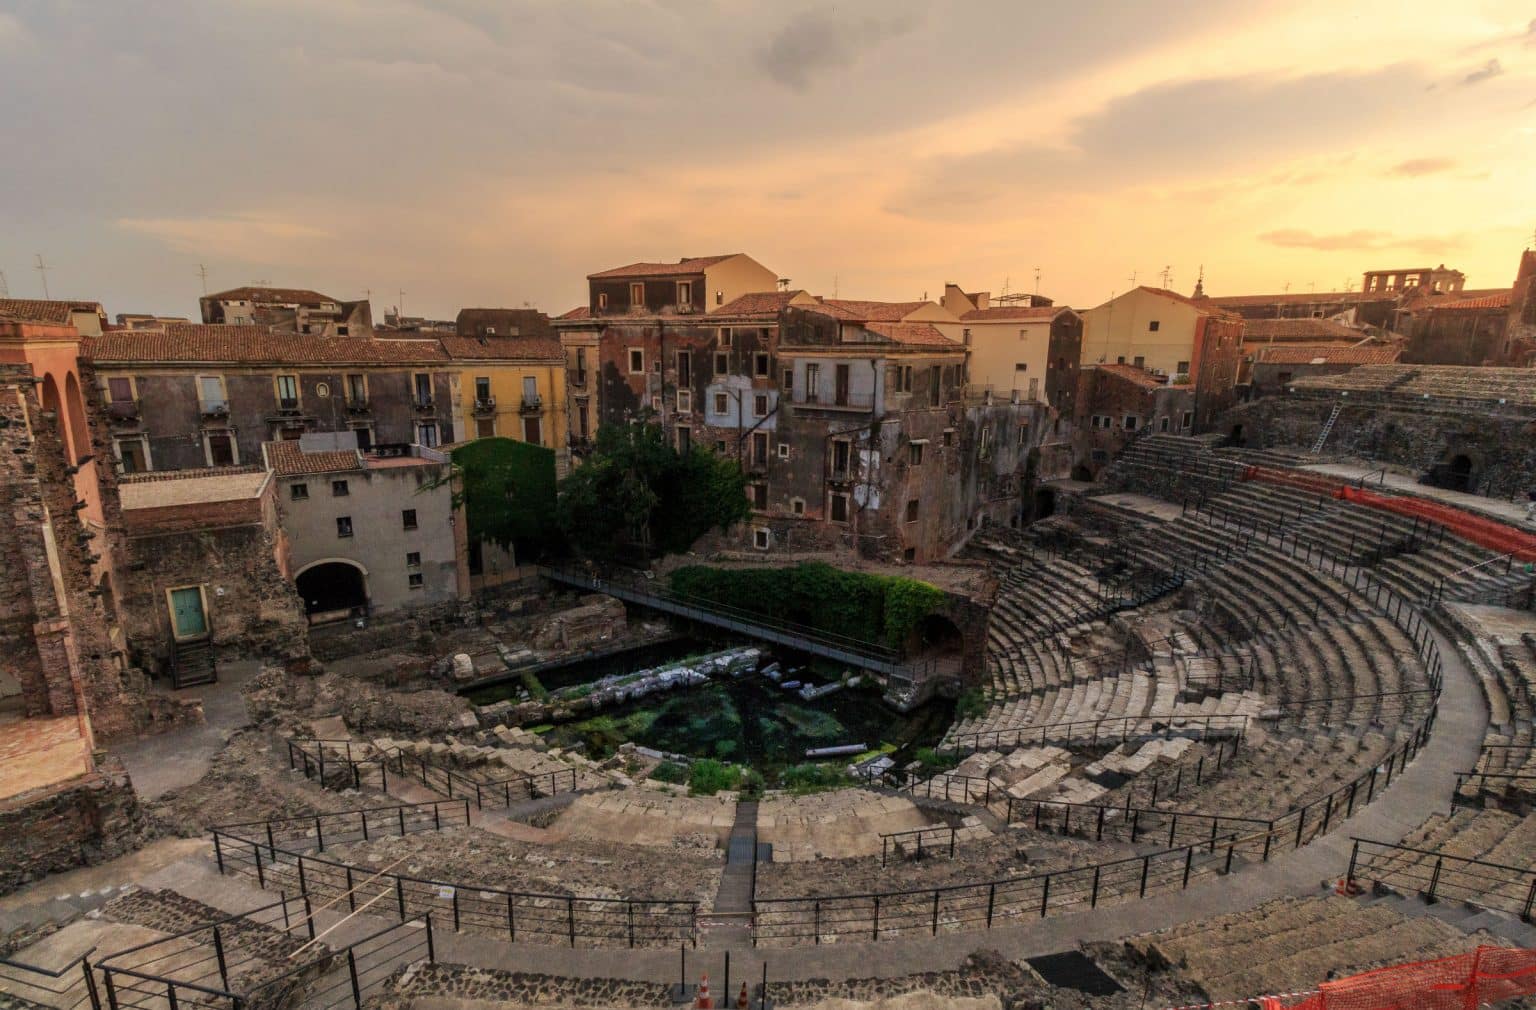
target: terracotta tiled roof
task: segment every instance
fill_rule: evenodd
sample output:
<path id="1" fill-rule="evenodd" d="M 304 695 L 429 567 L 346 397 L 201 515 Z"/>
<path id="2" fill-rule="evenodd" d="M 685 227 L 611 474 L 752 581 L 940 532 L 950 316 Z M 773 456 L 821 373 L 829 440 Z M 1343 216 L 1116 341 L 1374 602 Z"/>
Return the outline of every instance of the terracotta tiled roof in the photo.
<path id="1" fill-rule="evenodd" d="M 1074 311 L 1065 306 L 1047 306 L 1025 307 L 1004 306 L 972 310 L 963 313 L 960 317 L 962 321 L 1033 321 L 1052 320 L 1061 313 Z"/>
<path id="2" fill-rule="evenodd" d="M 261 326 L 202 324 L 167 324 L 163 330 L 118 331 L 82 341 L 82 354 L 96 361 L 106 363 L 169 362 L 236 364 L 406 364 L 440 362 L 449 359 L 437 339 L 374 339 L 359 337 L 319 337 L 276 331 Z"/>
<path id="3" fill-rule="evenodd" d="M 1259 319 L 1246 321 L 1244 329 L 1244 342 L 1250 344 L 1278 341 L 1328 340 L 1333 341 L 1362 339 L 1363 335 L 1360 330 L 1327 319 L 1299 318 L 1295 319 Z"/>
<path id="4" fill-rule="evenodd" d="M 91 301 L 45 300 L 0 298 L 0 315 L 9 316 L 12 320 L 67 325 L 71 320 L 71 311 L 84 311 L 103 314 L 101 304 Z"/>
<path id="5" fill-rule="evenodd" d="M 563 361 L 564 355 L 558 340 L 534 337 L 492 337 L 482 338 L 463 336 L 445 335 L 439 338 L 441 345 L 449 358 L 457 360 L 522 360 Z"/>
<path id="6" fill-rule="evenodd" d="M 960 343 L 948 338 L 930 323 L 868 322 L 864 328 L 893 342 L 908 346 L 929 346 L 945 348 L 960 348 Z"/>
<path id="7" fill-rule="evenodd" d="M 220 301 L 243 301 L 306 305 L 311 306 L 323 303 L 338 303 L 339 299 L 308 289 L 292 289 L 256 286 L 245 286 L 204 296 L 211 300 Z"/>
<path id="8" fill-rule="evenodd" d="M 1115 363 L 1113 364 L 1098 364 L 1091 367 L 1102 370 L 1111 375 L 1124 379 L 1144 388 L 1163 388 L 1170 385 L 1160 377 L 1154 376 L 1144 369 L 1129 365 Z"/>
<path id="9" fill-rule="evenodd" d="M 556 318 L 560 320 L 585 320 L 591 318 L 590 306 L 584 305 L 572 309 L 564 313 Z"/>
<path id="10" fill-rule="evenodd" d="M 1276 305 L 1303 305 L 1336 303 L 1349 304 L 1377 301 L 1391 301 L 1396 296 L 1390 292 L 1352 292 L 1339 292 L 1282 293 L 1276 294 L 1224 296 L 1210 297 L 1200 300 L 1222 308 L 1231 308 Z"/>
<path id="11" fill-rule="evenodd" d="M 316 452 L 304 452 L 297 441 L 275 441 L 263 443 L 263 453 L 268 466 L 277 474 L 285 476 L 307 474 L 318 474 L 359 470 L 363 468 L 360 454 L 355 450 L 328 450 Z"/>
<path id="12" fill-rule="evenodd" d="M 860 300 L 823 299 L 823 303 L 843 310 L 851 314 L 853 318 L 865 321 L 899 322 L 908 315 L 931 303 L 924 301 L 898 302 L 900 303 Z"/>
<path id="13" fill-rule="evenodd" d="M 1187 305 L 1207 314 L 1216 315 L 1231 315 L 1224 306 L 1213 304 L 1214 300 L 1202 297 L 1198 299 L 1178 293 L 1169 289 L 1144 285 L 1140 285 L 1137 289 L 1170 299 Z"/>
<path id="14" fill-rule="evenodd" d="M 1399 360 L 1401 349 L 1396 347 L 1373 346 L 1328 347 L 1276 345 L 1258 348 L 1255 361 L 1269 364 L 1338 364 L 1361 365 L 1392 364 Z"/>
<path id="15" fill-rule="evenodd" d="M 701 273 L 707 268 L 739 254 L 739 253 L 687 258 L 669 263 L 640 262 L 602 271 L 588 275 L 588 279 L 609 279 L 630 277 L 641 278 L 649 277 L 685 275 Z"/>
<path id="16" fill-rule="evenodd" d="M 1459 297 L 1454 300 L 1433 302 L 1426 307 L 1432 311 L 1468 311 L 1498 309 L 1507 309 L 1511 303 L 1512 294 L 1511 290 L 1498 290 L 1491 293 L 1474 295 L 1470 297 Z"/>
<path id="17" fill-rule="evenodd" d="M 776 315 L 793 300 L 805 292 L 797 290 L 746 293 L 724 305 L 711 310 L 711 315 Z"/>

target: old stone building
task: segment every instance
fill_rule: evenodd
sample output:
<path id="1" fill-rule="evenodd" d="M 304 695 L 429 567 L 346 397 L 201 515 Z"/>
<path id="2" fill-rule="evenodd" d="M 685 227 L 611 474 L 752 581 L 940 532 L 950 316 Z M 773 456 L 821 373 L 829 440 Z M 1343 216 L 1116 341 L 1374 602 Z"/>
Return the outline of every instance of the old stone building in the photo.
<path id="1" fill-rule="evenodd" d="M 1372 364 L 1391 364 L 1399 361 L 1401 349 L 1391 345 L 1332 345 L 1328 344 L 1302 345 L 1275 344 L 1255 348 L 1249 366 L 1248 395 L 1252 397 L 1282 394 L 1294 380 L 1311 376 L 1341 374 L 1361 365 Z"/>
<path id="2" fill-rule="evenodd" d="M 371 306 L 368 300 L 344 301 L 312 290 L 246 286 L 203 296 L 199 300 L 202 322 L 208 324 L 268 326 L 289 333 L 328 337 L 369 336 L 372 329 Z"/>
<path id="3" fill-rule="evenodd" d="M 1046 402 L 1065 416 L 1072 416 L 1077 384 L 1076 375 L 1082 356 L 1083 317 L 1073 310 L 1030 295 L 1028 304 L 993 305 L 988 292 L 968 293 L 947 283 L 942 306 L 957 318 L 959 333 L 954 332 L 955 326 L 939 326 L 946 335 L 957 338 L 969 351 L 968 375 L 970 385 L 989 389 L 1000 398 Z"/>
<path id="4" fill-rule="evenodd" d="M 478 338 L 493 337 L 512 337 L 553 339 L 555 335 L 548 315 L 536 309 L 528 308 L 464 308 L 458 312 L 455 322 L 455 331 L 458 336 Z"/>
<path id="5" fill-rule="evenodd" d="M 298 441 L 267 442 L 262 448 L 263 460 L 274 476 L 277 519 L 283 533 L 278 553 L 283 571 L 290 573 L 311 623 L 438 607 L 451 611 L 469 595 L 466 532 L 462 509 L 455 506 L 450 461 L 445 453 L 418 445 L 401 454 L 363 454 L 346 433 L 308 435 Z"/>
<path id="6" fill-rule="evenodd" d="M 85 343 L 83 352 L 96 366 L 111 436 L 107 449 L 125 473 L 258 464 L 262 442 L 296 438 L 307 432 L 355 432 L 360 447 L 439 445 L 457 439 L 453 407 L 453 367 L 439 340 L 378 340 L 361 337 L 302 336 L 257 326 L 198 324 L 131 333 L 112 332 Z"/>

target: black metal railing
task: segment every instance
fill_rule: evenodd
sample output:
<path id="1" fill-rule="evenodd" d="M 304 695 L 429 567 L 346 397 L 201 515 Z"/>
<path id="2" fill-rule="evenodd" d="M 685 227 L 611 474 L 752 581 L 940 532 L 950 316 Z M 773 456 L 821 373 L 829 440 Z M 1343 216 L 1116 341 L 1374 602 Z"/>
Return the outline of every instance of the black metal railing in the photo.
<path id="1" fill-rule="evenodd" d="M 1023 727 L 978 731 L 951 736 L 940 742 L 936 749 L 942 752 L 965 752 L 1067 743 L 1085 746 L 1110 746 L 1143 739 L 1187 737 L 1199 740 L 1241 737 L 1247 729 L 1249 716 L 1233 714 L 1149 714 L 1136 716 L 1112 716 Z"/>
<path id="2" fill-rule="evenodd" d="M 936 825 L 926 827 L 882 834 L 881 866 L 885 867 L 893 855 L 900 860 L 908 858 L 918 860 L 935 856 L 955 857 L 956 853 L 958 836 L 961 829 L 950 825 Z"/>
<path id="3" fill-rule="evenodd" d="M 288 739 L 287 744 L 290 767 L 327 787 L 361 789 L 367 786 L 387 793 L 392 777 L 405 778 L 451 799 L 472 799 L 477 809 L 508 807 L 520 801 L 577 790 L 579 771 L 573 767 L 535 773 L 517 771 L 504 778 L 480 779 L 461 770 L 433 763 L 397 748 L 382 753 L 369 744 L 348 740 Z"/>
<path id="4" fill-rule="evenodd" d="M 217 825 L 208 828 L 213 834 L 217 858 L 222 838 L 248 842 L 263 842 L 270 849 L 279 845 L 323 851 L 331 845 L 441 830 L 471 823 L 467 798 L 392 805 Z"/>
<path id="5" fill-rule="evenodd" d="M 55 968 L 48 968 L 5 957 L 0 957 L 0 992 L 28 1001 L 25 1005 L 38 1005 L 70 1010 L 85 1007 L 100 1010 L 102 1005 L 90 958 L 98 948 L 94 946 Z"/>
<path id="6" fill-rule="evenodd" d="M 251 874 L 261 888 L 296 894 L 324 905 L 338 906 L 344 903 L 348 912 L 371 910 L 374 915 L 395 915 L 402 923 L 429 914 L 439 923 L 460 932 L 504 937 L 512 941 L 594 946 L 665 947 L 697 942 L 698 901 L 660 898 L 615 898 L 504 890 L 484 885 L 416 877 L 347 864 L 257 839 L 245 838 L 214 830 L 215 856 L 221 874 Z"/>
<path id="7" fill-rule="evenodd" d="M 1354 837 L 1347 877 L 1351 881 L 1362 880 L 1381 884 L 1402 893 L 1416 894 L 1428 903 L 1449 899 L 1488 909 L 1512 913 L 1529 923 L 1536 907 L 1536 868 L 1510 866 L 1444 852 Z"/>

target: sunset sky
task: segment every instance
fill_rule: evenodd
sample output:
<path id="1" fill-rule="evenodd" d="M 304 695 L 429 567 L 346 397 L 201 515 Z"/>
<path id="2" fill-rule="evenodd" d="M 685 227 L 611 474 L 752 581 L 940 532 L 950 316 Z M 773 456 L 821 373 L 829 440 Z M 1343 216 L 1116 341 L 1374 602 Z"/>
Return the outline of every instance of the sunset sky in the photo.
<path id="1" fill-rule="evenodd" d="M 585 300 L 584 274 L 631 261 L 742 251 L 815 293 L 872 298 L 938 297 L 946 280 L 973 289 L 1035 288 L 1071 305 L 1093 306 L 1136 280 L 1189 290 L 1202 263 L 1209 294 L 1340 288 L 1367 269 L 1444 263 L 1467 271 L 1469 287 L 1507 286 L 1536 228 L 1536 4 L 1509 2 L 1017 2 L 703 0 L 0 0 L 0 83 L 8 142 L 0 167 L 0 264 L 13 297 L 42 296 L 33 254 L 45 256 L 52 295 L 100 299 L 109 310 L 195 315 L 201 262 L 211 291 L 261 280 L 358 299 L 370 288 L 377 319 L 404 288 L 407 313 L 450 317 L 461 305 L 533 305 L 556 314 Z"/>

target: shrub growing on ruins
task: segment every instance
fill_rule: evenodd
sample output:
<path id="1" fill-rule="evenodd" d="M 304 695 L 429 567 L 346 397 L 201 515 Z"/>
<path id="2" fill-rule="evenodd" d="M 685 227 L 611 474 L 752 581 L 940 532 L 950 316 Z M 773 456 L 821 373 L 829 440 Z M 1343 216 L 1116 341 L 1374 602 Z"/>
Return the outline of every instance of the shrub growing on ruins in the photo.
<path id="1" fill-rule="evenodd" d="M 943 603 L 943 592 L 936 587 L 914 579 L 840 570 L 824 563 L 810 562 L 778 569 L 725 570 L 702 566 L 683 566 L 670 575 L 672 592 L 754 612 L 775 620 L 803 625 L 823 631 L 899 648 L 920 621 Z"/>
<path id="2" fill-rule="evenodd" d="M 737 766 L 726 764 L 711 758 L 695 760 L 690 766 L 688 782 L 690 795 L 699 796 L 709 796 L 723 790 L 734 790 L 740 782 L 742 770 Z"/>

